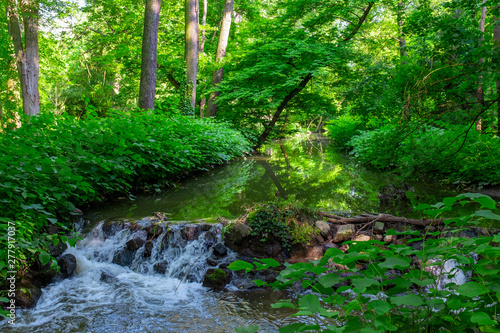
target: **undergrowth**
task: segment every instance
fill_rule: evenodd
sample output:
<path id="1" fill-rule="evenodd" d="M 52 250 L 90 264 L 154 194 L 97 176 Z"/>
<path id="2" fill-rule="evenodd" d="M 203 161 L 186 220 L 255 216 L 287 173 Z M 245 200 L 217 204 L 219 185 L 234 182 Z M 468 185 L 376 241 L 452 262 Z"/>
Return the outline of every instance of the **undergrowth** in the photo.
<path id="1" fill-rule="evenodd" d="M 22 127 L 16 130 L 7 130 L 0 135 L 0 201 L 2 208 L 0 215 L 0 277 L 4 277 L 12 253 L 16 266 L 13 270 L 25 267 L 34 259 L 39 259 L 44 265 L 51 259 L 46 250 L 51 243 L 59 241 L 57 237 L 46 235 L 47 226 L 54 224 L 67 228 L 70 224 L 70 216 L 75 207 L 108 195 L 123 194 L 129 195 L 136 188 L 145 186 L 159 192 L 162 187 L 193 170 L 203 170 L 207 165 L 220 164 L 241 155 L 251 147 L 240 133 L 223 123 L 177 115 L 169 117 L 161 114 L 149 113 L 117 114 L 104 118 L 97 118 L 89 114 L 86 120 L 65 116 L 41 115 L 25 119 Z M 7 253 L 10 245 L 15 252 Z"/>

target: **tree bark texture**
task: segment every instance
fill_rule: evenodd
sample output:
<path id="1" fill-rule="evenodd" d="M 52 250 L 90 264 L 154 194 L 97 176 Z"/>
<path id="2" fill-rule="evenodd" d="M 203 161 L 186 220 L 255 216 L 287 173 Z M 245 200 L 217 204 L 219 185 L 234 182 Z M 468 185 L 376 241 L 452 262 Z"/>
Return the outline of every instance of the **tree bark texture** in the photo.
<path id="1" fill-rule="evenodd" d="M 23 112 L 28 115 L 32 116 L 40 113 L 39 88 L 38 89 L 39 75 L 38 29 L 38 1 L 21 0 L 19 8 L 15 0 L 9 0 L 7 12 L 9 20 L 9 30 L 12 36 L 21 87 L 23 104 Z M 21 12 L 25 36 L 23 45 L 19 16 Z"/>
<path id="2" fill-rule="evenodd" d="M 219 38 L 216 56 L 216 62 L 221 62 L 224 57 L 226 53 L 230 30 L 233 10 L 234 6 L 234 0 L 226 0 L 225 3 L 224 10 Z M 214 117 L 216 116 L 217 109 L 216 100 L 220 93 L 216 91 L 210 94 L 207 106 L 208 115 Z M 222 82 L 223 76 L 223 67 L 221 67 L 213 73 L 211 85 L 215 87 Z"/>
<path id="3" fill-rule="evenodd" d="M 485 103 L 484 99 L 483 84 L 483 75 L 481 74 L 479 78 L 478 87 L 476 91 L 477 102 L 480 108 L 483 109 Z M 487 10 L 487 6 L 483 6 L 482 8 L 481 6 L 481 15 L 479 24 L 479 28 L 482 33 L 481 37 L 480 38 L 480 42 L 483 42 L 484 38 L 485 24 Z M 482 130 L 481 126 L 482 122 L 482 118 L 479 118 L 477 123 L 476 126 L 477 130 Z M 484 58 L 480 58 L 479 60 L 479 64 L 485 63 L 484 62 Z M 483 0 L 483 5 L 486 1 L 488 0 Z"/>
<path id="4" fill-rule="evenodd" d="M 399 32 L 399 36 L 398 41 L 399 39 L 400 57 L 402 58 L 407 56 L 406 47 L 406 42 L 403 29 L 404 25 L 404 17 L 406 12 L 405 3 L 403 2 L 399 2 L 398 5 L 398 11 L 397 16 L 398 20 Z"/>
<path id="5" fill-rule="evenodd" d="M 496 52 L 500 54 L 500 19 L 496 17 L 494 17 L 494 39 L 496 46 Z M 498 101 L 497 102 L 497 135 L 499 135 L 500 137 L 500 80 L 496 82 L 496 89 Z"/>
<path id="6" fill-rule="evenodd" d="M 196 99 L 196 87 L 198 56 L 198 9 L 196 0 L 185 0 L 185 51 L 186 73 L 186 89 L 188 89 L 187 94 L 192 108 L 194 111 Z"/>
<path id="7" fill-rule="evenodd" d="M 204 53 L 204 49 L 206 38 L 206 34 L 205 29 L 207 16 L 208 6 L 208 0 L 203 0 L 203 9 L 201 26 L 202 26 L 201 34 L 200 53 Z M 206 103 L 206 99 L 204 96 L 200 101 L 200 118 L 204 118 L 204 111 Z"/>
<path id="8" fill-rule="evenodd" d="M 278 107 L 273 117 L 269 123 L 266 127 L 263 133 L 259 136 L 257 146 L 253 147 L 255 148 L 259 146 L 265 142 L 270 134 L 275 124 L 279 118 L 282 112 L 286 107 L 289 101 L 302 90 L 313 77 L 311 73 L 308 73 L 302 80 L 298 86 L 288 93 Z"/>
<path id="9" fill-rule="evenodd" d="M 143 33 L 141 63 L 141 74 L 139 96 L 139 108 L 146 110 L 153 110 L 154 107 L 157 69 L 157 46 L 158 36 L 159 18 L 161 7 L 161 0 L 146 0 Z"/>

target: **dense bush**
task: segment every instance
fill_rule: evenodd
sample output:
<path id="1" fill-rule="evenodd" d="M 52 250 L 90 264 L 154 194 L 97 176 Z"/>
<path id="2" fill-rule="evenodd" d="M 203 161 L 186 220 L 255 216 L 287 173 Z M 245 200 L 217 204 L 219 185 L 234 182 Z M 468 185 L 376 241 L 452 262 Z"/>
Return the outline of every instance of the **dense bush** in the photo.
<path id="1" fill-rule="evenodd" d="M 393 169 L 406 176 L 425 174 L 455 182 L 459 181 L 481 183 L 500 183 L 500 170 L 497 165 L 500 160 L 500 137 L 478 132 L 465 126 L 438 124 L 441 126 L 415 123 L 398 124 L 385 123 L 375 129 L 358 132 L 348 126 L 345 132 L 345 137 L 351 136 L 351 140 L 345 144 L 352 150 L 352 154 L 362 162 L 373 166 L 379 169 Z M 331 132 L 335 139 L 335 132 Z"/>
<path id="2" fill-rule="evenodd" d="M 495 214 L 496 204 L 490 197 L 478 194 L 463 194 L 456 197 L 448 198 L 435 205 L 421 205 L 421 209 L 432 217 L 452 210 L 454 205 L 474 204 L 482 209 L 473 214 L 444 221 L 449 225 L 453 222 L 455 227 L 444 232 L 414 231 L 398 232 L 389 229 L 388 234 L 398 235 L 403 244 L 388 244 L 378 241 L 345 242 L 350 245 L 345 253 L 336 248 L 329 248 L 321 259 L 307 263 L 285 264 L 286 268 L 280 271 L 277 281 L 269 284 L 261 280 L 254 281 L 258 286 L 267 285 L 280 290 L 302 286 L 303 290 L 295 300 L 281 300 L 271 306 L 275 308 L 289 307 L 294 310 L 295 322 L 279 329 L 280 332 L 449 332 L 498 332 L 499 325 L 498 304 L 500 297 L 500 247 L 500 234 L 490 237 L 466 238 L 460 236 L 467 225 L 476 224 L 483 218 L 500 221 L 500 215 Z M 278 267 L 279 263 L 271 259 L 263 259 L 253 264 L 237 260 L 228 267 L 233 270 L 243 270 L 247 272 Z M 240 328 L 236 331 L 252 333 L 259 331 L 256 325 Z M 453 278 L 463 274 L 469 277 L 466 282 L 459 285 L 454 282 Z M 452 265 L 459 265 L 448 269 Z"/>
<path id="3" fill-rule="evenodd" d="M 339 117 L 329 121 L 326 127 L 328 134 L 333 140 L 333 141 L 337 146 L 342 148 L 346 148 L 348 142 L 351 140 L 352 136 L 357 134 L 361 131 L 366 130 L 366 125 L 362 120 L 352 116 L 346 114 Z"/>
<path id="4" fill-rule="evenodd" d="M 78 205 L 94 200 L 99 200 L 102 195 L 121 193 L 127 194 L 135 187 L 149 186 L 155 190 L 189 171 L 201 169 L 210 164 L 219 164 L 241 155 L 249 149 L 249 144 L 238 132 L 221 123 L 181 116 L 169 117 L 157 114 L 138 113 L 131 115 L 116 115 L 105 118 L 88 117 L 85 121 L 66 116 L 42 115 L 25 120 L 24 125 L 17 130 L 8 130 L 0 136 L 0 201 L 2 206 L 1 223 L 0 272 L 6 265 L 7 231 L 9 221 L 15 222 L 16 234 L 15 246 L 19 251 L 16 259 L 26 261 L 35 253 L 47 245 L 47 237 L 40 237 L 47 225 L 67 221 L 70 213 Z M 48 256 L 42 252 L 43 261 L 48 260 Z"/>

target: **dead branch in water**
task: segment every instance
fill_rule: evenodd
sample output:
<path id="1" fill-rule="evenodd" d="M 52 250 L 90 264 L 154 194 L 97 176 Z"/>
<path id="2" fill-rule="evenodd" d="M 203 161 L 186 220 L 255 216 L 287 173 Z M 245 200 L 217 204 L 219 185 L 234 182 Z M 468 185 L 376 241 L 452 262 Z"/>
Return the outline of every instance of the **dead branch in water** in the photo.
<path id="1" fill-rule="evenodd" d="M 363 214 L 363 216 L 345 218 L 340 216 L 330 214 L 322 212 L 320 212 L 319 215 L 326 217 L 328 222 L 336 224 L 345 224 L 368 223 L 376 221 L 390 223 L 405 223 L 420 226 L 443 225 L 443 219 L 411 219 L 403 217 L 394 216 L 389 214 L 383 214 L 373 215 Z"/>

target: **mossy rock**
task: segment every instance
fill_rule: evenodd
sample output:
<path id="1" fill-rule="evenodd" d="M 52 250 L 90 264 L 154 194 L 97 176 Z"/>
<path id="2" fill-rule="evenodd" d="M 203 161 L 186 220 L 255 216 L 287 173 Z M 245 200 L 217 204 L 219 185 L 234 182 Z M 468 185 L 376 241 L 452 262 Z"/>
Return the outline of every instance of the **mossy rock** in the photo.
<path id="1" fill-rule="evenodd" d="M 230 282 L 232 273 L 228 270 L 218 268 L 216 269 L 208 269 L 204 277 L 203 282 L 203 286 L 206 287 L 217 290 L 221 290 Z"/>

